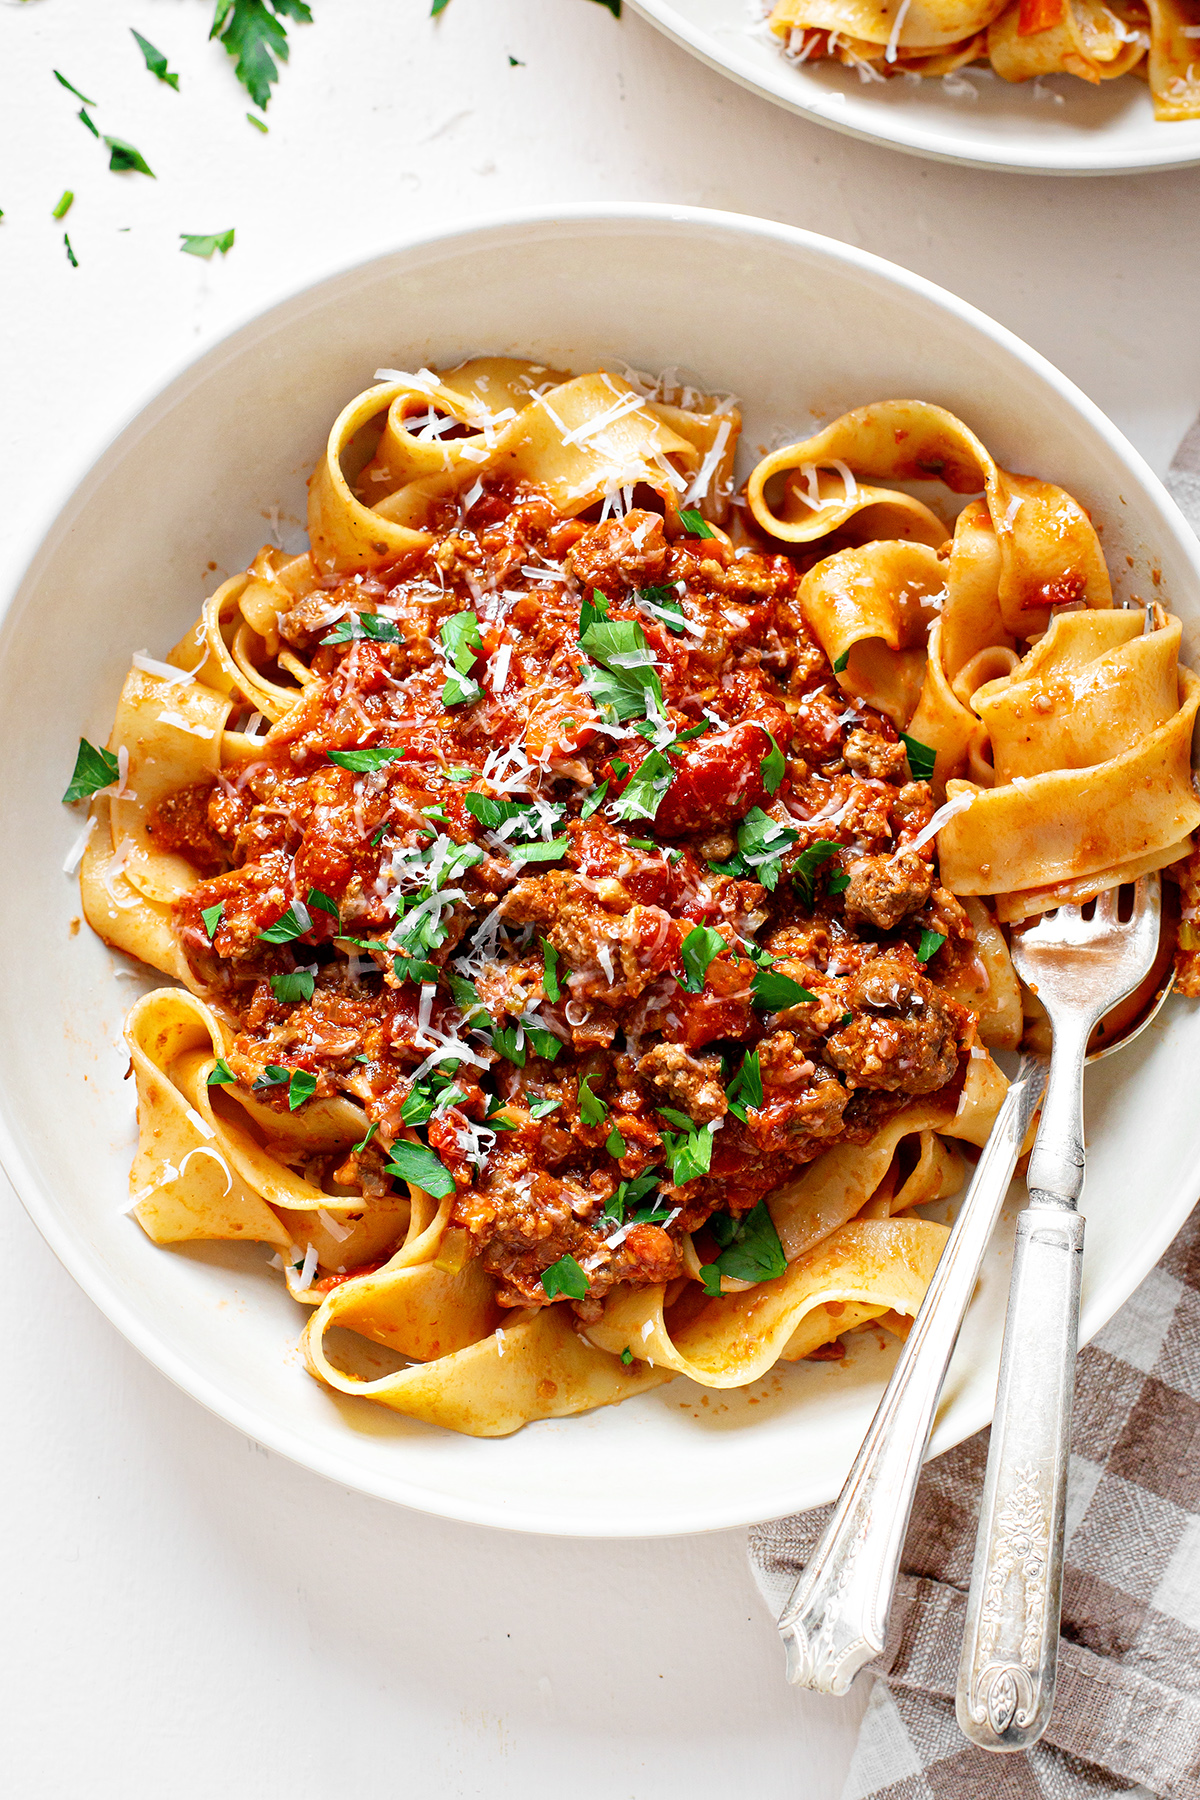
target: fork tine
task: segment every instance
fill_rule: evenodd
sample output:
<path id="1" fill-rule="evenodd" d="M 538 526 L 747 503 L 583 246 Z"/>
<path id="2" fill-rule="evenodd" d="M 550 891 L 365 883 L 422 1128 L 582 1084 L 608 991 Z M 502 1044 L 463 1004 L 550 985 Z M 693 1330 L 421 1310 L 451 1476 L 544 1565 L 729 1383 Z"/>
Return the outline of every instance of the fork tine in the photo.
<path id="1" fill-rule="evenodd" d="M 1096 896 L 1095 920 L 1107 925 L 1112 925 L 1118 921 L 1119 888 L 1110 888 Z"/>

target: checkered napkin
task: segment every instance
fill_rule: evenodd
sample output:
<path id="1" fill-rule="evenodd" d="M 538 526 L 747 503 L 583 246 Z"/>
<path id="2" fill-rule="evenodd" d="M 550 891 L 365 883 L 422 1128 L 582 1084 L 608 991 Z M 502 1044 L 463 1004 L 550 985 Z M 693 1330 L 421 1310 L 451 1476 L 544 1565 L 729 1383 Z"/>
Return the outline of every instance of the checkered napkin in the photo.
<path id="1" fill-rule="evenodd" d="M 1200 1800 L 1200 1208 L 1153 1272 L 1080 1357 L 1072 1432 L 1061 1645 L 1055 1710 L 1046 1734 L 1030 1752 L 991 1756 L 968 1743 L 955 1725 L 954 1698 L 988 1441 L 984 1431 L 927 1466 L 919 1487 L 885 1645 L 842 1800 L 1084 1800 L 1120 1794 L 1134 1800 Z M 753 1573 L 773 1616 L 777 1617 L 833 1510 L 829 1507 L 752 1528 L 748 1543 Z M 1178 505 L 1200 534 L 1200 419 L 1180 446 L 1166 481 Z"/>

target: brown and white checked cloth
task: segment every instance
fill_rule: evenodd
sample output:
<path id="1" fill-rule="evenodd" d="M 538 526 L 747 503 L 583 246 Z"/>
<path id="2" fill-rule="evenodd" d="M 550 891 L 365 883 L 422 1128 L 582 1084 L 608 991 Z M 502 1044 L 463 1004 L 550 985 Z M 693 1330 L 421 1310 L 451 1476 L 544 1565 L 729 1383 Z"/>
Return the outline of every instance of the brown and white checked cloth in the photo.
<path id="1" fill-rule="evenodd" d="M 983 1432 L 926 1466 L 918 1491 L 885 1646 L 842 1800 L 1089 1800 L 1122 1795 L 1131 1800 L 1200 1800 L 1200 1208 L 1153 1272 L 1080 1357 L 1069 1477 L 1062 1641 L 1055 1708 L 1047 1733 L 1030 1752 L 993 1756 L 967 1743 L 956 1726 L 954 1696 L 989 1434 Z M 777 1617 L 833 1509 L 829 1507 L 755 1527 L 748 1537 L 752 1569 L 772 1615 Z M 1200 535 L 1200 419 L 1181 443 L 1166 484 Z"/>

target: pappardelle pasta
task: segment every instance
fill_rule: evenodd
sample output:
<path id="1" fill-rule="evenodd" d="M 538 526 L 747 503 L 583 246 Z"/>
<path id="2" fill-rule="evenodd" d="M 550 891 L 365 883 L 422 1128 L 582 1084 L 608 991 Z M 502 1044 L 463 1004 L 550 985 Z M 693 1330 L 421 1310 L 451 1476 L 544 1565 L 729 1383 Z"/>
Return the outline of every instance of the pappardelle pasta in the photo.
<path id="1" fill-rule="evenodd" d="M 782 1360 L 842 1355 L 844 1334 L 872 1321 L 902 1334 L 919 1306 L 948 1230 L 915 1209 L 956 1192 L 1006 1089 L 990 1051 L 1017 1046 L 1028 1026 L 1003 927 L 1048 906 L 1175 864 L 1184 884 L 1182 985 L 1197 992 L 1190 741 L 1200 682 L 1178 663 L 1180 623 L 1158 609 L 1116 609 L 1095 529 L 1061 488 L 1001 469 L 962 422 L 920 401 L 874 404 L 761 461 L 736 493 L 737 406 L 680 382 L 482 357 L 444 373 L 386 371 L 339 416 L 310 484 L 308 552 L 268 549 L 217 591 L 166 661 L 135 655 L 107 751 L 84 744 L 68 799 L 96 795 L 81 875 L 85 916 L 104 941 L 173 979 L 136 1002 L 126 1023 L 141 1129 L 130 1181 L 134 1216 L 156 1244 L 239 1238 L 268 1244 L 307 1320 L 303 1355 L 321 1382 L 420 1420 L 484 1437 L 622 1399 L 682 1374 L 711 1389 L 745 1386 Z M 931 480 L 965 501 L 950 527 L 908 488 Z"/>
<path id="2" fill-rule="evenodd" d="M 1148 82 L 1156 120 L 1169 122 L 1200 118 L 1200 0 L 776 0 L 765 5 L 768 25 L 788 59 L 797 64 L 831 58 L 856 69 L 863 81 L 884 80 L 896 75 L 951 78 L 968 65 L 983 63 L 1010 84 L 1062 73 L 1095 85 L 1129 74 Z"/>

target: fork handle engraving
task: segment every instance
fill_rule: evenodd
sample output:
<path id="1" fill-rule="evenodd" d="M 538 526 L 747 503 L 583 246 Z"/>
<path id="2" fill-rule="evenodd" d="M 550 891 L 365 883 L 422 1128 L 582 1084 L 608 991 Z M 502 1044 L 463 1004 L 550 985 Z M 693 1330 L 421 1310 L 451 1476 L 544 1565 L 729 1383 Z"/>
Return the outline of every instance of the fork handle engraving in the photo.
<path id="1" fill-rule="evenodd" d="M 857 1672 L 883 1650 L 889 1609 L 910 1512 L 944 1376 L 988 1241 L 1045 1080 L 1044 1065 L 1027 1058 L 1007 1094 L 916 1319 L 830 1521 L 778 1622 L 787 1646 L 787 1679 L 827 1693 L 845 1694 Z"/>
<path id="2" fill-rule="evenodd" d="M 1009 1306 L 956 1697 L 957 1721 L 967 1737 L 987 1751 L 1018 1751 L 1037 1741 L 1049 1721 L 1054 1699 L 1063 1563 L 1063 1532 L 1085 1221 L 1074 1209 L 1051 1203 L 1031 1205 L 1018 1219 Z"/>

